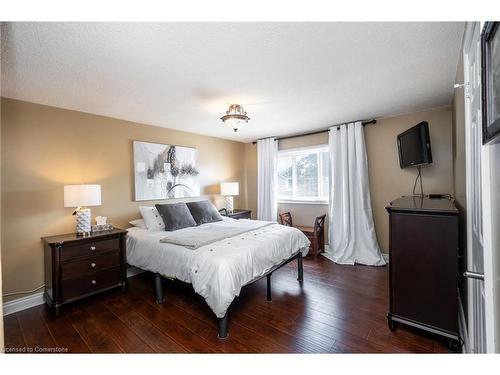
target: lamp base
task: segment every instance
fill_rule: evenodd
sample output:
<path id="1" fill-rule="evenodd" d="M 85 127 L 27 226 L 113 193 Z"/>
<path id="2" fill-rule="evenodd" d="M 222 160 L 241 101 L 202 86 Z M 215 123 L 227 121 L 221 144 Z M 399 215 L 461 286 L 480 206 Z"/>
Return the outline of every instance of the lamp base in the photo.
<path id="1" fill-rule="evenodd" d="M 233 206 L 233 196 L 227 196 L 225 197 L 226 203 L 226 209 L 228 213 L 229 214 L 233 214 L 234 207 Z"/>
<path id="2" fill-rule="evenodd" d="M 89 208 L 81 208 L 76 211 L 76 229 L 77 235 L 84 236 L 90 233 L 91 231 L 91 209 Z"/>

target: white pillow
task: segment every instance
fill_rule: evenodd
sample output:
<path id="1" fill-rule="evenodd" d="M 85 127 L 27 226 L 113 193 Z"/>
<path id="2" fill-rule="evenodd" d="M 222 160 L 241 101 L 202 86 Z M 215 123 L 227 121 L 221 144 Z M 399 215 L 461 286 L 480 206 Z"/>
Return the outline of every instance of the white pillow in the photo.
<path id="1" fill-rule="evenodd" d="M 139 209 L 146 226 L 148 230 L 153 231 L 165 231 L 165 226 L 163 220 L 160 215 L 156 207 L 146 206 L 140 206 Z"/>
<path id="2" fill-rule="evenodd" d="M 141 228 L 143 229 L 147 229 L 144 219 L 137 219 L 129 222 L 129 224 L 135 227 Z"/>

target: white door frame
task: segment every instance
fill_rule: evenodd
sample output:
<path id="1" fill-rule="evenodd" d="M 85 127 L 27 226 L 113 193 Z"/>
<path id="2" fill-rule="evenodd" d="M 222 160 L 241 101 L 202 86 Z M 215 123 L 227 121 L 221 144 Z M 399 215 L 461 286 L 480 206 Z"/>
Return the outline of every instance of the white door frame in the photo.
<path id="1" fill-rule="evenodd" d="M 484 276 L 484 288 L 486 340 L 486 349 L 488 353 L 494 353 L 496 350 L 495 327 L 494 286 L 494 270 L 493 266 L 494 262 L 492 243 L 493 236 L 491 204 L 492 203 L 491 192 L 490 170 L 491 166 L 488 146 L 481 146 L 481 169 L 480 173 L 481 177 L 482 213 L 483 234 Z M 468 265 L 468 269 L 471 270 L 472 264 L 472 256 L 469 255 L 472 248 L 472 221 L 470 217 L 472 213 L 472 199 L 471 195 L 473 174 L 472 171 L 472 160 L 470 146 L 469 142 L 471 138 L 471 129 L 468 96 L 466 91 L 465 100 L 465 138 L 466 162 L 467 218 L 467 248 L 468 254 L 467 259 Z M 467 22 L 463 47 L 465 89 L 468 89 L 467 85 L 470 81 L 468 61 L 466 53 L 469 49 L 471 43 L 475 43 L 474 36 L 477 32 L 476 28 L 482 29 L 482 25 L 478 22 Z M 471 281 L 468 281 L 468 330 L 469 348 L 473 348 L 474 339 L 473 324 L 470 322 L 474 315 L 474 311 Z"/>

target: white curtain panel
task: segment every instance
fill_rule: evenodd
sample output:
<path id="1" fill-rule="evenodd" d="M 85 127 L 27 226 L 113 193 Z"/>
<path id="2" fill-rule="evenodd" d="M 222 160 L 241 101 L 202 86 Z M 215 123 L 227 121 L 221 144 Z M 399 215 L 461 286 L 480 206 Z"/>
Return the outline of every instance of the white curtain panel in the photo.
<path id="1" fill-rule="evenodd" d="M 271 221 L 277 221 L 277 166 L 278 142 L 273 138 L 262 139 L 257 141 L 258 175 L 258 188 L 257 211 L 257 216 L 258 220 Z"/>
<path id="2" fill-rule="evenodd" d="M 356 122 L 330 128 L 329 137 L 330 169 L 329 234 L 330 249 L 327 257 L 340 264 L 348 264 L 352 265 L 356 263 L 367 265 L 380 266 L 385 265 L 377 240 L 374 226 L 370 195 L 367 160 L 362 122 Z"/>

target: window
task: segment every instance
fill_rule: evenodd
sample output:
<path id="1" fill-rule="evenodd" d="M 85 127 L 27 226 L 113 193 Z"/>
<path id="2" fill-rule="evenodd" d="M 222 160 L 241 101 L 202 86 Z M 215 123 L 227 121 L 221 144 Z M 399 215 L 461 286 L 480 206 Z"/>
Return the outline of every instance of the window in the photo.
<path id="1" fill-rule="evenodd" d="M 283 201 L 324 202 L 328 202 L 329 172 L 329 159 L 328 146 L 317 146 L 312 148 L 285 150 L 279 152 L 278 157 L 278 200 Z"/>

